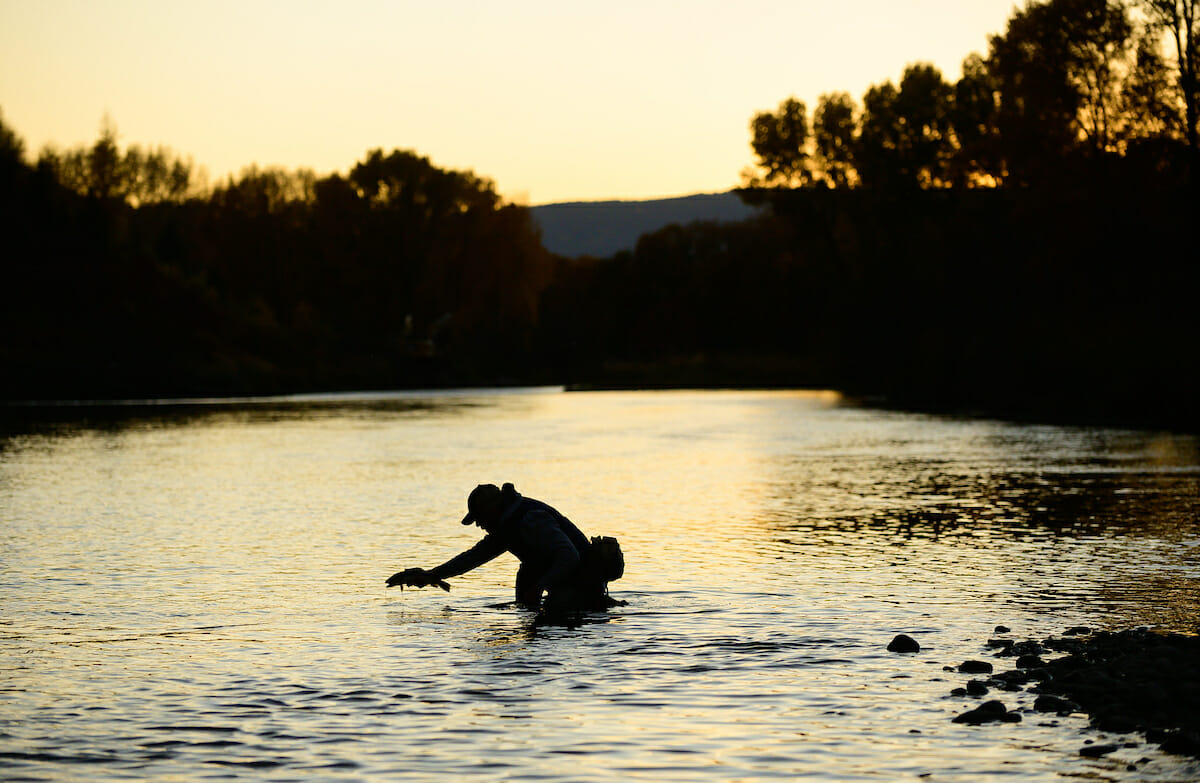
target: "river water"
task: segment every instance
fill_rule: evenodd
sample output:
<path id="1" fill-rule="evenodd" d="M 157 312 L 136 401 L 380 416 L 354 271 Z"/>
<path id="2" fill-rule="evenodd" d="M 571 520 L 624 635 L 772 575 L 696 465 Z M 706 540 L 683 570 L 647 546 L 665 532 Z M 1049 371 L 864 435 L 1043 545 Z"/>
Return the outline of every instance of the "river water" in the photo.
<path id="1" fill-rule="evenodd" d="M 1200 765 L 1144 744 L 1095 760 L 1078 755 L 1085 742 L 1101 740 L 1083 718 L 1025 714 L 1022 723 L 972 727 L 950 722 L 979 701 L 949 694 L 968 677 L 942 668 L 991 654 L 984 644 L 1003 623 L 1015 638 L 1043 638 L 1075 625 L 1200 630 L 1200 452 L 1195 438 L 1148 432 L 1021 425 L 890 412 L 851 405 L 826 392 L 566 392 L 538 389 L 361 395 L 12 411 L 0 453 L 0 779 L 21 780 L 253 778 L 267 780 L 989 780 L 1198 780 Z M 385 577 L 406 566 L 434 566 L 475 542 L 479 531 L 457 524 L 476 482 L 505 482 L 560 509 L 590 535 L 615 534 L 626 549 L 627 573 L 611 590 L 628 605 L 552 626 L 509 604 L 516 564 L 508 555 L 453 581 L 453 591 L 384 589 Z M 916 637 L 923 650 L 902 656 L 884 649 L 897 632 Z M 1002 693 L 1011 710 L 1031 707 L 1032 693 Z"/>

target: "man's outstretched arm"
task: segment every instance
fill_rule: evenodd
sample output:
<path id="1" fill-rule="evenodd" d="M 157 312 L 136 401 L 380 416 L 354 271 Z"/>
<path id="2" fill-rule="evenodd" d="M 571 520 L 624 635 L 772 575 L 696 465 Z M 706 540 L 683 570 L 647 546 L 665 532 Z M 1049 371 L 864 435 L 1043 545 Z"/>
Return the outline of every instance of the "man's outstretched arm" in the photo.
<path id="1" fill-rule="evenodd" d="M 490 536 L 486 536 L 472 547 L 433 569 L 410 568 L 395 574 L 387 580 L 387 587 L 399 585 L 423 586 L 437 583 L 449 578 L 463 574 L 492 560 L 504 551 L 504 547 Z"/>

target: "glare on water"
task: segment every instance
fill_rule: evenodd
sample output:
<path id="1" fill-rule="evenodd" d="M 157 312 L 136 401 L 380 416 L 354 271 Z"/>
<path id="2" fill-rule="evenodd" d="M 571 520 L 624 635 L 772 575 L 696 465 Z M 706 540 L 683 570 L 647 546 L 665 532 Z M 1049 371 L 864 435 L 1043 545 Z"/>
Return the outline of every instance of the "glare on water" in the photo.
<path id="1" fill-rule="evenodd" d="M 768 778 L 973 780 L 1004 775 L 1027 781 L 1079 776 L 1113 780 L 1197 778 L 1200 767 L 1143 745 L 1098 760 L 1079 757 L 1087 720 L 1026 713 L 1023 723 L 969 728 L 949 720 L 975 703 L 949 693 L 966 678 L 942 667 L 989 654 L 984 642 L 1001 622 L 1022 638 L 1044 637 L 1074 625 L 1200 629 L 1200 456 L 1195 439 L 1162 434 L 969 421 L 874 410 L 813 392 L 566 392 L 512 390 L 363 395 L 42 411 L 0 441 L 0 765 L 6 779 L 261 777 L 274 780 L 351 779 L 751 780 Z M 617 535 L 626 551 L 627 573 L 611 590 L 629 605 L 552 627 L 509 605 L 516 562 L 506 556 L 453 582 L 453 591 L 384 589 L 383 579 L 403 566 L 434 566 L 475 542 L 478 530 L 458 525 L 469 489 L 502 481 L 555 506 L 588 533 Z M 923 651 L 899 656 L 884 649 L 896 632 L 917 637 Z M 1029 708 L 1032 694 L 1005 694 L 1009 708 Z"/>

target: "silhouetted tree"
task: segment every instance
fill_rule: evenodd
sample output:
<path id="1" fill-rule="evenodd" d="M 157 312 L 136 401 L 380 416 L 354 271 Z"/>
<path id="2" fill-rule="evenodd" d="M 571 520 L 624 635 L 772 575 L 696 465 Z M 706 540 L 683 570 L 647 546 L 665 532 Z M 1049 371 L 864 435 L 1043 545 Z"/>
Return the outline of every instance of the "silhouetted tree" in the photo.
<path id="1" fill-rule="evenodd" d="M 61 151 L 51 146 L 45 146 L 38 155 L 37 168 L 52 178 L 64 187 L 82 195 L 87 194 L 90 189 L 90 174 L 87 160 L 88 154 L 86 149 L 75 149 L 68 151 Z"/>
<path id="2" fill-rule="evenodd" d="M 105 118 L 101 130 L 101 134 L 88 153 L 86 159 L 87 181 L 85 191 L 87 195 L 102 199 L 114 198 L 123 190 L 120 150 L 117 145 L 116 129 L 109 118 Z"/>
<path id="3" fill-rule="evenodd" d="M 897 103 L 901 123 L 902 158 L 905 176 L 913 179 L 923 187 L 948 185 L 948 165 L 954 151 L 950 120 L 954 95 L 953 88 L 945 81 L 937 68 L 927 64 L 914 64 L 906 68 L 901 80 Z"/>
<path id="4" fill-rule="evenodd" d="M 879 188 L 886 188 L 900 185 L 902 178 L 900 174 L 900 149 L 901 145 L 898 103 L 898 91 L 890 80 L 882 84 L 871 86 L 864 95 L 861 125 L 855 149 L 855 166 L 864 185 Z"/>
<path id="5" fill-rule="evenodd" d="M 1186 144 L 1185 121 L 1178 95 L 1162 55 L 1159 35 L 1155 31 L 1145 30 L 1138 42 L 1136 60 L 1122 87 L 1121 106 L 1126 134 L 1125 155 L 1133 164 L 1147 171 L 1166 171 L 1181 157 L 1179 147 Z"/>
<path id="6" fill-rule="evenodd" d="M 136 145 L 129 147 L 123 154 L 118 144 L 116 127 L 107 116 L 102 123 L 100 137 L 89 147 L 79 147 L 63 151 L 48 147 L 39 154 L 38 167 L 48 172 L 62 185 L 77 193 L 102 200 L 117 200 L 129 202 L 134 206 L 167 201 L 180 202 L 190 197 L 202 195 L 195 187 L 193 164 L 165 148 L 144 149 Z"/>
<path id="7" fill-rule="evenodd" d="M 464 217 L 475 210 L 493 210 L 500 202 L 490 182 L 467 172 L 446 171 L 434 167 L 428 159 L 409 151 L 394 151 L 385 155 L 382 150 L 374 150 L 351 170 L 348 179 L 368 210 L 360 216 L 365 255 L 360 258 L 365 267 L 375 271 L 366 278 L 372 282 L 363 296 L 374 301 L 374 311 L 381 320 L 375 327 L 381 329 L 384 322 L 392 322 L 390 329 L 400 335 L 418 303 L 414 296 L 428 264 L 441 264 L 454 255 Z"/>
<path id="8" fill-rule="evenodd" d="M 992 185 L 999 184 L 1002 168 L 998 159 L 999 133 L 997 125 L 999 96 L 996 81 L 989 72 L 986 63 L 979 54 L 971 54 L 962 63 L 962 75 L 955 85 L 951 124 L 958 145 L 948 171 L 951 182 L 959 186 Z"/>
<path id="9" fill-rule="evenodd" d="M 863 99 L 864 110 L 856 157 L 857 167 L 864 183 L 871 187 L 894 188 L 930 187 L 949 184 L 949 164 L 954 150 L 950 119 L 954 90 L 943 79 L 939 71 L 931 65 L 915 64 L 906 68 L 898 90 L 890 81 L 870 88 Z"/>
<path id="10" fill-rule="evenodd" d="M 1046 170 L 1057 169 L 1059 160 L 1077 150 L 1079 140 L 1078 118 L 1081 100 L 1070 78 L 1069 58 L 1060 26 L 1048 5 L 1033 4 L 1015 12 L 1008 22 L 1005 34 L 992 36 L 989 45 L 989 68 L 996 82 L 1000 96 L 1000 106 L 997 118 L 1002 161 L 999 176 L 1022 183 L 1034 180 Z"/>
<path id="11" fill-rule="evenodd" d="M 1002 175 L 1024 183 L 1040 178 L 1044 172 L 1062 172 L 1062 161 L 1070 161 L 1082 153 L 1097 154 L 1119 151 L 1124 133 L 1120 106 L 1121 84 L 1135 53 L 1135 40 L 1124 8 L 1103 0 L 1051 0 L 1043 4 L 1033 3 L 1013 13 L 1005 34 L 990 38 L 989 67 L 1001 95 L 998 124 L 1004 159 Z"/>
<path id="12" fill-rule="evenodd" d="M 1063 16 L 1069 24 L 1069 49 L 1076 72 L 1077 87 L 1082 97 L 1082 128 L 1093 153 L 1119 151 L 1125 138 L 1125 120 L 1120 107 L 1121 86 L 1132 59 L 1136 42 L 1132 35 L 1133 29 L 1123 6 L 1104 0 L 1058 0 L 1069 9 Z"/>
<path id="13" fill-rule="evenodd" d="M 855 105 L 849 94 L 844 92 L 821 94 L 814 116 L 813 132 L 817 156 L 826 182 L 833 187 L 845 187 L 856 179 L 854 168 L 854 149 L 856 130 Z"/>
<path id="14" fill-rule="evenodd" d="M 315 188 L 316 178 L 312 170 L 302 169 L 290 172 L 278 167 L 259 168 L 253 165 L 244 169 L 236 180 L 231 177 L 225 185 L 216 188 L 210 198 L 214 204 L 248 215 L 262 215 L 279 213 L 294 204 L 311 204 L 315 199 Z"/>
<path id="15" fill-rule="evenodd" d="M 1147 11 L 1155 29 L 1162 32 L 1172 42 L 1178 94 L 1185 108 L 1184 115 L 1185 137 L 1192 152 L 1194 166 L 1200 153 L 1200 76 L 1197 71 L 1197 62 L 1200 57 L 1200 0 L 1139 0 L 1139 6 Z"/>
<path id="16" fill-rule="evenodd" d="M 2 113 L 0 113 L 0 175 L 14 171 L 18 167 L 24 165 L 24 142 L 4 121 Z"/>
<path id="17" fill-rule="evenodd" d="M 751 121 L 751 145 L 762 173 L 747 173 L 744 178 L 749 186 L 794 187 L 811 183 L 812 177 L 809 161 L 809 126 L 806 104 L 794 98 L 788 98 L 782 102 L 776 112 L 764 112 L 756 114 Z"/>
<path id="18" fill-rule="evenodd" d="M 195 189 L 192 163 L 163 147 L 147 149 L 135 145 L 127 148 L 122 159 L 122 180 L 125 197 L 136 205 L 166 202 L 180 202 L 192 196 L 201 195 Z"/>

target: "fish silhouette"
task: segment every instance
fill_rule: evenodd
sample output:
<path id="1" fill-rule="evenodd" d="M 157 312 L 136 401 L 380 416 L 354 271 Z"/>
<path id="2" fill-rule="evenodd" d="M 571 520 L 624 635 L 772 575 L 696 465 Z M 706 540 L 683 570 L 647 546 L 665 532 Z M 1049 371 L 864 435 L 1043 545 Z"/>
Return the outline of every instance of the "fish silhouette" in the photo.
<path id="1" fill-rule="evenodd" d="M 446 581 L 429 578 L 423 568 L 410 568 L 392 575 L 387 581 L 387 587 L 400 586 L 402 591 L 405 586 L 415 587 L 436 586 L 449 593 L 450 586 Z"/>

